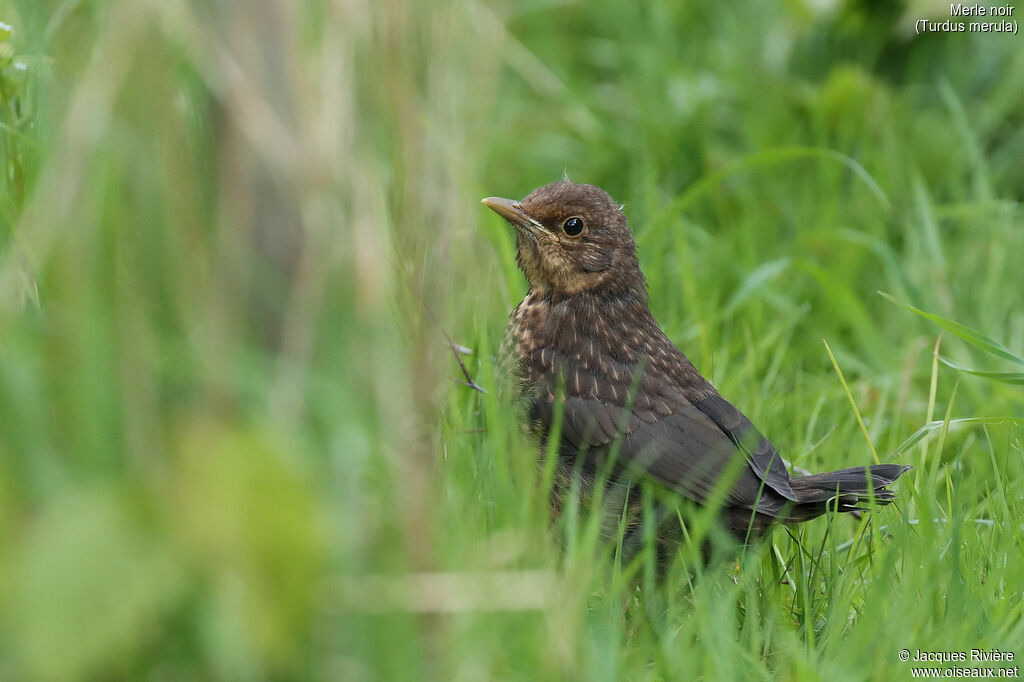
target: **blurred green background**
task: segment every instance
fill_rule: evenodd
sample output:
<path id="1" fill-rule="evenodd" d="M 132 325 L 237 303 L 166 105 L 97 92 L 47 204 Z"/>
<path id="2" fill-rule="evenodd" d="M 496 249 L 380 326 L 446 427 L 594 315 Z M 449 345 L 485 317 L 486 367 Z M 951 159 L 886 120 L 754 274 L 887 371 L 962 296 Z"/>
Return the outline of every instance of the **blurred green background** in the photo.
<path id="1" fill-rule="evenodd" d="M 948 4 L 833 0 L 729 3 L 413 0 L 0 0 L 0 501 L 0 678 L 13 680 L 538 679 L 905 679 L 911 674 L 897 650 L 997 648 L 1024 656 L 1024 369 L 1013 360 L 1024 352 L 1024 42 L 1012 33 L 914 35 L 915 18 L 948 18 Z M 863 518 L 822 519 L 791 533 L 783 529 L 733 562 L 702 567 L 682 560 L 664 583 L 628 576 L 611 559 L 585 516 L 550 524 L 533 451 L 494 392 L 493 356 L 508 313 L 525 292 L 509 229 L 477 203 L 488 194 L 516 197 L 564 175 L 603 186 L 627 208 L 659 321 L 690 358 L 797 466 L 816 471 L 872 462 L 851 398 L 880 457 L 917 465 L 900 483 L 898 504 Z M 936 358 L 941 326 L 879 296 L 878 290 L 1004 344 L 943 334 L 938 355 L 989 376 L 959 372 Z M 473 351 L 463 360 L 486 394 L 467 389 L 444 334 Z M 849 386 L 848 396 L 821 339 L 826 339 Z"/>

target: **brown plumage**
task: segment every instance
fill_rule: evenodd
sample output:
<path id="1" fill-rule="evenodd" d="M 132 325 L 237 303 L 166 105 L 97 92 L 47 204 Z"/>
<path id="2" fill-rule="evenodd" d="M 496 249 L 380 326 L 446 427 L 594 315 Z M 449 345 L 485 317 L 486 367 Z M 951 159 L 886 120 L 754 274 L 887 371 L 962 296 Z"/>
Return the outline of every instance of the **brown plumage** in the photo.
<path id="1" fill-rule="evenodd" d="M 791 477 L 779 454 L 742 413 L 724 399 L 662 331 L 649 309 L 646 282 L 640 269 L 635 244 L 623 210 L 599 187 L 562 181 L 538 188 L 520 202 L 496 197 L 482 200 L 515 228 L 518 262 L 529 282 L 529 293 L 513 311 L 502 343 L 501 368 L 522 400 L 531 428 L 546 442 L 556 417 L 556 397 L 562 389 L 565 397 L 559 447 L 560 493 L 566 492 L 574 469 L 592 484 L 613 453 L 610 501 L 629 507 L 635 495 L 634 479 L 653 481 L 699 504 L 713 503 L 713 488 L 721 476 L 728 476 L 720 501 L 724 525 L 739 539 L 757 535 L 774 521 L 796 522 L 809 520 L 832 508 L 850 512 L 870 500 L 886 505 L 895 495 L 886 487 L 910 467 L 892 464 L 857 467 L 818 475 Z"/>

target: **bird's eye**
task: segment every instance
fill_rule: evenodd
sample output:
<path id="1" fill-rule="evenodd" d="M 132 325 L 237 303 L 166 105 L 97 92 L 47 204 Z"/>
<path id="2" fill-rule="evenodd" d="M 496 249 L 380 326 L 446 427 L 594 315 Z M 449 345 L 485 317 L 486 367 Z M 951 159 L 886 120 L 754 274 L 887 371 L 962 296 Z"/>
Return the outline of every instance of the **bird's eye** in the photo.
<path id="1" fill-rule="evenodd" d="M 563 229 L 566 235 L 574 237 L 580 235 L 583 231 L 585 226 L 583 220 L 579 217 L 574 216 L 565 220 L 563 224 Z"/>

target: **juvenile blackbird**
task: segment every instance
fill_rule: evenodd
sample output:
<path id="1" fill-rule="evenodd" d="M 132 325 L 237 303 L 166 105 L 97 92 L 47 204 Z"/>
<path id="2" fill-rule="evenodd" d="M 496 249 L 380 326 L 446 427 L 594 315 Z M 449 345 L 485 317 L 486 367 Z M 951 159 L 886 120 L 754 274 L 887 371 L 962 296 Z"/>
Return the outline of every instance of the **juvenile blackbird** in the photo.
<path id="1" fill-rule="evenodd" d="M 869 501 L 888 505 L 895 493 L 885 488 L 911 467 L 886 463 L 806 476 L 791 476 L 777 451 L 742 413 L 722 397 L 663 332 L 649 309 L 646 280 L 639 266 L 635 243 L 622 208 L 597 186 L 561 181 L 535 189 L 522 201 L 491 197 L 481 201 L 509 222 L 515 231 L 518 263 L 529 281 L 529 292 L 511 314 L 500 352 L 500 364 L 522 405 L 530 427 L 546 445 L 560 408 L 562 412 L 556 497 L 570 488 L 573 475 L 583 479 L 584 496 L 602 476 L 615 492 L 607 498 L 636 512 L 636 483 L 645 481 L 678 493 L 697 504 L 720 504 L 722 524 L 741 541 L 760 535 L 772 522 L 803 522 L 833 509 L 849 513 Z M 678 517 L 671 509 L 664 516 L 678 529 Z M 714 488 L 724 475 L 722 490 Z"/>

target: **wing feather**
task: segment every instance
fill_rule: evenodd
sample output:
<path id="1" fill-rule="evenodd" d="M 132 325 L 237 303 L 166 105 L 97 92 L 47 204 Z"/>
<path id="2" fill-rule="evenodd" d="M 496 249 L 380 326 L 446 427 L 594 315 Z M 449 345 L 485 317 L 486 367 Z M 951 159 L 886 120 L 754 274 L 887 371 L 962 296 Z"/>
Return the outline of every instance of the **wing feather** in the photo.
<path id="1" fill-rule="evenodd" d="M 786 501 L 768 481 L 763 482 L 753 465 L 744 466 L 742 449 L 713 420 L 692 404 L 673 404 L 671 413 L 652 420 L 648 411 L 639 417 L 635 410 L 607 404 L 596 398 L 570 395 L 565 399 L 561 436 L 562 456 L 573 458 L 584 452 L 590 461 L 609 455 L 617 438 L 621 438 L 615 470 L 639 470 L 655 481 L 701 503 L 709 500 L 720 477 L 727 473 L 735 477 L 725 497 L 727 503 L 752 508 L 756 503 L 759 510 L 768 513 L 780 510 Z M 532 415 L 547 434 L 554 421 L 554 402 L 538 398 L 533 404 Z M 742 467 L 737 471 L 728 471 L 732 465 Z"/>

